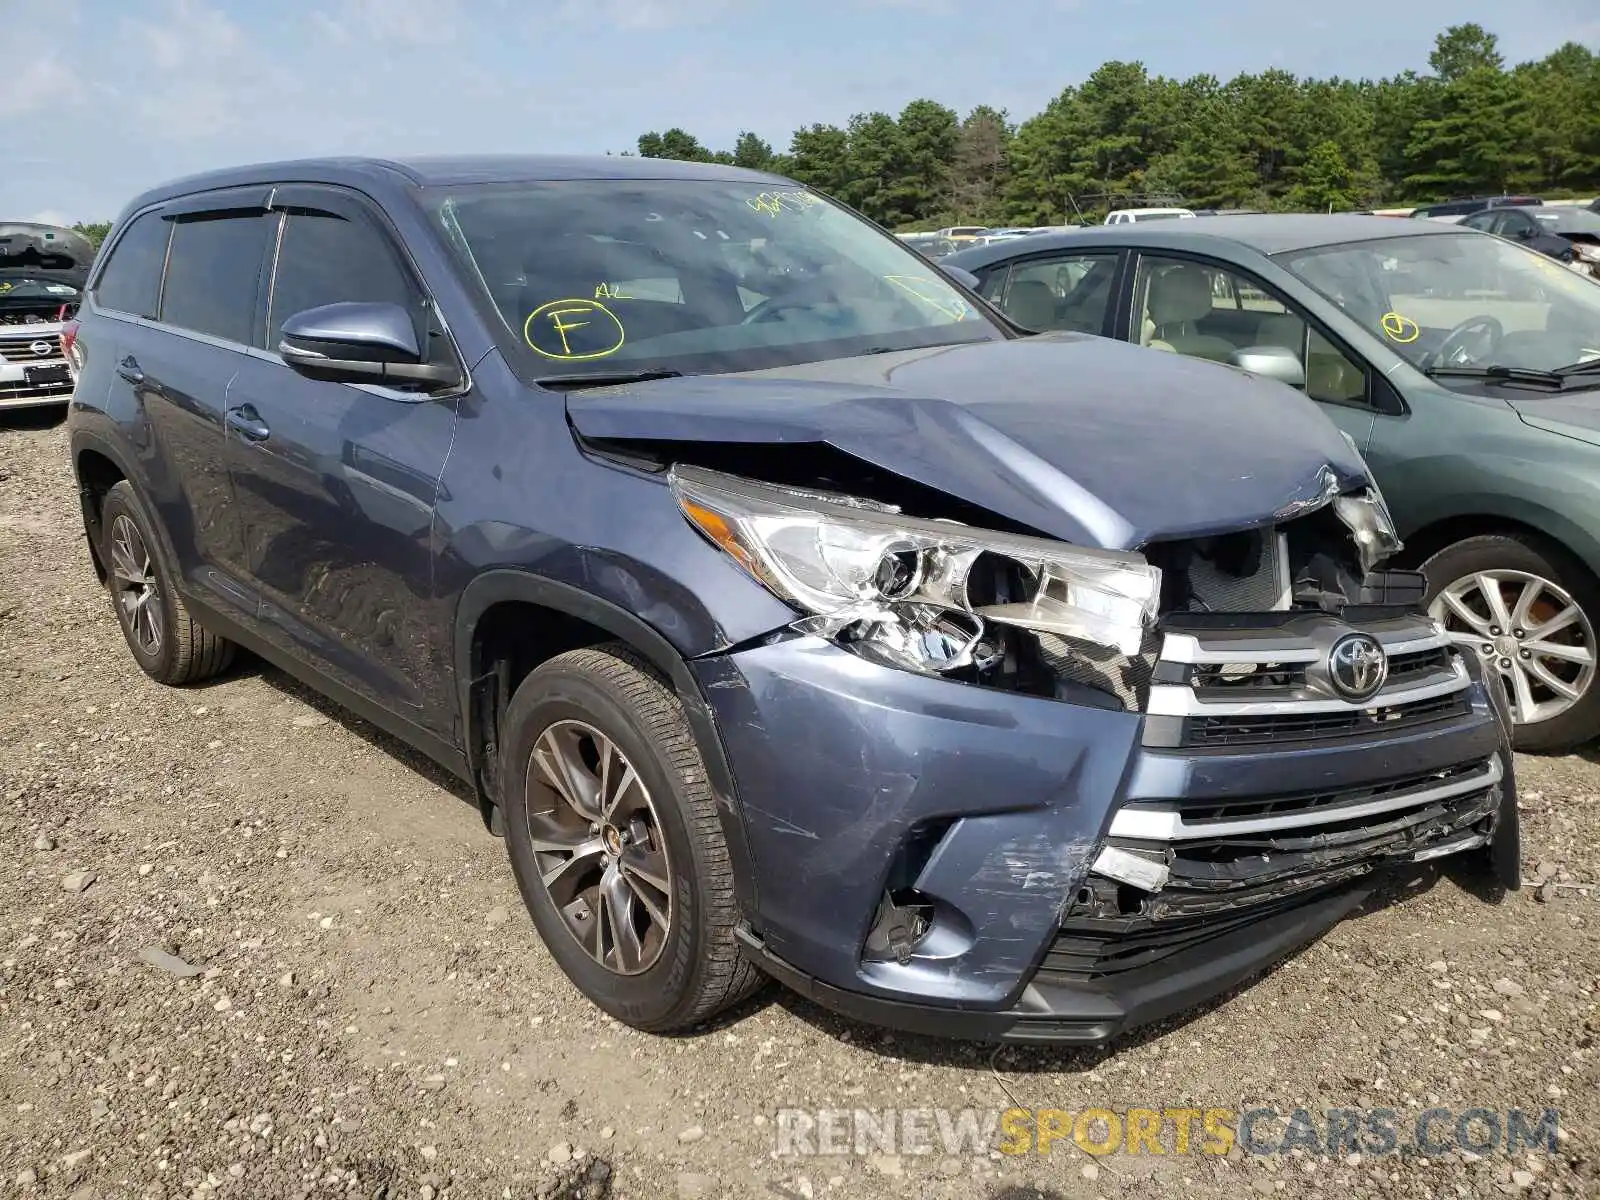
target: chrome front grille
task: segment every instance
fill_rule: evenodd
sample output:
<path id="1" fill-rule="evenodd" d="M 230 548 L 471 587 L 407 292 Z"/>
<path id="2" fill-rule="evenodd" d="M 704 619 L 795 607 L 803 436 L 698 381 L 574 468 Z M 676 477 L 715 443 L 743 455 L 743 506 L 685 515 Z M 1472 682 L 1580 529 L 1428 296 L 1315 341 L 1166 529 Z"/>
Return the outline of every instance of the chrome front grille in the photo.
<path id="1" fill-rule="evenodd" d="M 24 335 L 0 338 L 0 358 L 7 362 L 24 365 L 31 365 L 60 359 L 63 355 L 59 333 L 53 332 L 30 336 Z M 35 349 L 35 345 L 43 345 L 48 348 L 42 354 Z M 27 329 L 23 326 L 16 328 Z"/>
<path id="2" fill-rule="evenodd" d="M 1500 783 L 1504 772 L 1498 757 L 1437 772 L 1344 790 L 1224 801 L 1202 800 L 1156 806 L 1128 805 L 1117 812 L 1109 833 L 1114 838 L 1168 843 L 1262 834 L 1315 826 L 1329 836 L 1341 831 L 1331 827 L 1410 809 L 1415 810 L 1484 792 Z"/>
<path id="3" fill-rule="evenodd" d="M 1359 628 L 1380 642 L 1388 660 L 1388 675 L 1383 687 L 1367 700 L 1352 701 L 1317 683 L 1317 671 L 1333 641 L 1357 628 L 1334 616 L 1272 614 L 1259 626 L 1240 623 L 1208 629 L 1186 628 L 1165 633 L 1147 694 L 1144 744 L 1151 748 L 1232 747 L 1381 735 L 1458 717 L 1467 711 L 1471 680 L 1460 653 L 1434 624 L 1422 617 L 1392 618 Z"/>

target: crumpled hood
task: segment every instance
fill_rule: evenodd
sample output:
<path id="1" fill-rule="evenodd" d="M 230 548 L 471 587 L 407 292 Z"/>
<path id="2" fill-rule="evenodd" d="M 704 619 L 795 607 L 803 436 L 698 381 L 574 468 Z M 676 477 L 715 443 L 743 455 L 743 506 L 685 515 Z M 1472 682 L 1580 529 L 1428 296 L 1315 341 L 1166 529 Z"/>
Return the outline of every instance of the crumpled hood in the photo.
<path id="1" fill-rule="evenodd" d="M 28 222 L 0 222 L 0 279 L 37 278 L 65 284 L 83 290 L 95 255 L 95 247 L 84 235 L 70 229 Z"/>
<path id="2" fill-rule="evenodd" d="M 1326 502 L 1334 492 L 1362 486 L 1370 478 L 1362 460 L 1326 416 L 1285 385 L 1221 366 L 1087 335 L 1051 334 L 1031 338 L 874 355 L 769 370 L 661 380 L 571 393 L 567 399 L 570 422 L 585 439 L 678 443 L 824 444 L 1070 543 L 1129 550 L 1151 541 L 1201 536 L 1253 527 Z"/>

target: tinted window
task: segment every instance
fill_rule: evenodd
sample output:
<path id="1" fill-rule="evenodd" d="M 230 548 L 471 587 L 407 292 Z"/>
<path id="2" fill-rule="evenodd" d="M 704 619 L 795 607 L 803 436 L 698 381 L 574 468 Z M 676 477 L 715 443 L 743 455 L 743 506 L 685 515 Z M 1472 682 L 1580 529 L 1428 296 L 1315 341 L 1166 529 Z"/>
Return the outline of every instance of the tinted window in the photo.
<path id="1" fill-rule="evenodd" d="M 161 319 L 164 323 L 236 342 L 251 344 L 263 250 L 269 225 L 266 217 L 255 215 L 185 219 L 174 224 L 162 299 Z"/>
<path id="2" fill-rule="evenodd" d="M 106 308 L 145 317 L 154 317 L 159 294 L 162 268 L 166 253 L 169 224 L 152 212 L 136 219 L 114 245 L 109 259 L 94 290 L 97 302 Z"/>
<path id="3" fill-rule="evenodd" d="M 1115 274 L 1117 255 L 1112 252 L 1095 254 L 1074 253 L 1030 260 L 1014 265 L 1002 307 L 1019 325 L 1032 330 L 1068 330 L 1097 334 L 1101 332 L 1111 297 L 1111 285 Z"/>
<path id="4" fill-rule="evenodd" d="M 339 302 L 394 303 L 407 309 L 415 320 L 420 311 L 420 297 L 385 236 L 372 226 L 334 216 L 296 213 L 286 217 L 271 294 L 267 348 L 277 349 L 284 320 L 308 309 Z"/>

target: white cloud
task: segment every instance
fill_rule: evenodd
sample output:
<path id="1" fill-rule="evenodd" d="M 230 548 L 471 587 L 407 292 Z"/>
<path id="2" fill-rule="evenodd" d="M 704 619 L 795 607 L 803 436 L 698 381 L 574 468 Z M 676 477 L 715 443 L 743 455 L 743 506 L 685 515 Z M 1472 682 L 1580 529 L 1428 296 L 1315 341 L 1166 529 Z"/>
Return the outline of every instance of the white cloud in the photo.
<path id="1" fill-rule="evenodd" d="M 573 23 L 596 21 L 624 31 L 649 31 L 694 24 L 717 16 L 736 7 L 735 0 L 561 0 L 559 18 Z"/>
<path id="2" fill-rule="evenodd" d="M 27 222 L 62 227 L 68 227 L 73 223 L 65 214 L 57 210 L 49 209 L 24 218 Z"/>
<path id="3" fill-rule="evenodd" d="M 347 44 L 367 39 L 385 40 L 418 46 L 442 45 L 455 41 L 464 15 L 456 0 L 338 0 L 333 13 L 315 12 L 311 17 L 336 43 Z"/>
<path id="4" fill-rule="evenodd" d="M 75 101 L 81 96 L 81 89 L 74 74 L 59 55 L 50 52 L 29 57 L 19 70 L 0 75 L 0 118 L 17 117 L 34 112 L 55 110 L 65 103 Z"/>

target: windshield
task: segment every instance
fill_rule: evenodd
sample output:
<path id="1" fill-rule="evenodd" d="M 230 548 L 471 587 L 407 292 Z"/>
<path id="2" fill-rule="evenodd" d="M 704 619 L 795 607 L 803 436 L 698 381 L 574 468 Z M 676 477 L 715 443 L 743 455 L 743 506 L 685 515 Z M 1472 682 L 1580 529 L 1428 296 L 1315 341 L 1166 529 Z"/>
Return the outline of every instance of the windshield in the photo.
<path id="1" fill-rule="evenodd" d="M 1600 357 L 1600 286 L 1549 258 L 1521 246 L 1473 231 L 1442 231 L 1436 234 L 1370 240 L 1281 255 L 1279 261 L 1418 368 L 1503 366 L 1548 370 Z"/>
<path id="2" fill-rule="evenodd" d="M 1600 234 L 1600 215 L 1581 209 L 1573 208 L 1553 209 L 1536 210 L 1530 214 L 1542 225 L 1560 234 Z"/>
<path id="3" fill-rule="evenodd" d="M 552 374 L 664 370 L 692 374 L 783 366 L 886 350 L 911 349 L 1005 336 L 919 254 L 860 219 L 805 189 L 765 190 L 740 181 L 598 180 L 494 185 L 462 189 L 435 201 L 435 217 L 495 306 L 512 338 Z"/>

